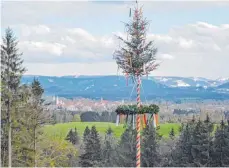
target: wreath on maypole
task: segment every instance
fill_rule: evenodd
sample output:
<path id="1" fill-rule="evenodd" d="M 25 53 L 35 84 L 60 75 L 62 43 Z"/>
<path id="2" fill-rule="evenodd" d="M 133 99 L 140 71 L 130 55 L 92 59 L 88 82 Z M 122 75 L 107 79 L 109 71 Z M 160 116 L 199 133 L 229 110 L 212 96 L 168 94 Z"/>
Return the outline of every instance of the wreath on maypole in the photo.
<path id="1" fill-rule="evenodd" d="M 136 118 L 136 124 L 137 134 L 136 141 L 137 141 L 136 145 L 137 149 L 136 158 L 136 167 L 140 167 L 141 163 L 140 140 L 140 132 L 141 128 L 140 124 L 141 118 L 141 114 L 144 114 L 144 121 L 145 119 L 145 113 L 149 113 L 152 109 L 148 107 L 142 107 L 141 104 L 140 96 L 141 76 L 147 75 L 151 72 L 155 70 L 160 65 L 156 61 L 157 48 L 154 46 L 153 41 L 146 43 L 146 34 L 149 23 L 144 17 L 143 19 L 142 10 L 142 6 L 139 10 L 137 0 L 136 3 L 136 7 L 134 10 L 134 15 L 131 20 L 127 23 L 125 23 L 126 30 L 128 35 L 126 40 L 118 35 L 118 38 L 124 45 L 116 50 L 113 55 L 120 70 L 121 68 L 126 77 L 131 77 L 137 84 L 137 107 L 133 106 L 118 107 L 117 111 L 117 117 L 121 116 L 123 115 L 118 115 L 124 113 L 128 114 L 127 116 L 132 113 L 136 113 L 137 117 Z M 131 16 L 131 10 L 130 8 L 130 18 Z M 133 120 L 134 122 L 134 117 Z"/>

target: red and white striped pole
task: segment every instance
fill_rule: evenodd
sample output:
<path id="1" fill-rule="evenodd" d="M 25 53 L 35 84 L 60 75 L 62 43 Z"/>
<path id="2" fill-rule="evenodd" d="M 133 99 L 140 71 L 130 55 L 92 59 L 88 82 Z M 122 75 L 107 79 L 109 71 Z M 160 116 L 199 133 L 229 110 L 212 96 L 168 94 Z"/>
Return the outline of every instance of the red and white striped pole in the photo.
<path id="1" fill-rule="evenodd" d="M 141 132 L 140 121 L 140 114 L 137 114 L 137 122 L 136 120 L 137 126 L 137 132 L 136 143 L 137 141 L 136 146 L 136 167 L 140 167 L 141 165 L 141 150 L 140 139 L 141 135 L 140 132 L 141 134 L 140 130 Z M 140 89 L 141 79 L 139 74 L 137 74 L 137 106 L 139 110 L 141 105 L 140 94 Z"/>

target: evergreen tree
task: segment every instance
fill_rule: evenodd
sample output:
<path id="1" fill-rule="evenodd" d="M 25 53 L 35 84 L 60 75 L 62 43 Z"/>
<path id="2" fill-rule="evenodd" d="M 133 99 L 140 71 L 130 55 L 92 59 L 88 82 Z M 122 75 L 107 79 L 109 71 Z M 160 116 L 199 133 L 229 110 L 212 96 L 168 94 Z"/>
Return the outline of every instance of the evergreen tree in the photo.
<path id="1" fill-rule="evenodd" d="M 124 132 L 121 137 L 121 139 L 119 143 L 118 142 L 117 153 L 117 157 L 115 157 L 117 166 L 120 167 L 135 167 L 136 165 L 136 130 L 132 130 L 131 126 L 130 128 L 129 126 Z"/>
<path id="2" fill-rule="evenodd" d="M 31 115 L 32 121 L 33 121 L 30 126 L 31 127 L 33 128 L 32 133 L 33 131 L 33 141 L 34 159 L 34 167 L 36 167 L 36 149 L 38 137 L 41 133 L 41 132 L 39 129 L 43 123 L 44 124 L 47 121 L 45 117 L 44 110 L 42 105 L 44 101 L 42 98 L 43 92 L 44 94 L 44 90 L 42 87 L 40 83 L 37 79 L 34 78 L 34 79 L 31 86 L 32 98 L 32 103 L 33 109 Z"/>
<path id="3" fill-rule="evenodd" d="M 78 133 L 76 127 L 73 133 L 72 128 L 67 135 L 68 136 L 64 139 L 70 142 L 74 145 L 77 145 L 79 142 L 79 138 Z"/>
<path id="4" fill-rule="evenodd" d="M 215 138 L 213 144 L 213 151 L 211 155 L 211 166 L 216 167 L 229 167 L 229 132 L 226 125 L 225 124 L 223 120 L 222 119 L 220 126 L 221 127 L 218 127 L 216 132 L 215 133 Z"/>
<path id="5" fill-rule="evenodd" d="M 74 136 L 72 143 L 75 145 L 79 144 L 80 138 L 78 134 L 78 132 L 76 128 L 75 129 L 75 130 L 73 134 L 73 138 Z"/>
<path id="6" fill-rule="evenodd" d="M 175 133 L 174 128 L 172 128 L 169 134 L 169 136 L 173 141 L 175 137 Z"/>
<path id="7" fill-rule="evenodd" d="M 191 148 L 193 159 L 193 166 L 203 167 L 210 166 L 210 154 L 212 150 L 211 147 L 211 138 L 209 132 L 209 128 L 208 124 L 204 123 L 199 120 L 197 124 L 193 133 L 193 135 L 192 150 Z"/>
<path id="8" fill-rule="evenodd" d="M 184 123 L 181 123 L 181 127 L 180 125 L 179 129 L 180 134 L 183 130 L 184 128 Z"/>
<path id="9" fill-rule="evenodd" d="M 90 135 L 87 139 L 86 137 L 85 145 L 84 152 L 81 156 L 80 154 L 80 165 L 83 167 L 87 167 L 98 166 L 102 160 L 101 155 L 102 154 L 100 140 L 99 135 L 97 131 L 95 126 L 93 126 L 90 132 Z M 86 130 L 85 131 L 86 133 Z"/>
<path id="10" fill-rule="evenodd" d="M 127 33 L 129 37 L 126 40 L 119 36 L 118 39 L 120 39 L 125 45 L 124 47 L 120 47 L 119 49 L 114 52 L 114 59 L 115 59 L 118 66 L 120 68 L 124 71 L 124 73 L 130 74 L 134 76 L 137 74 L 141 76 L 142 75 L 147 75 L 158 67 L 158 63 L 157 65 L 156 60 L 157 47 L 156 49 L 152 41 L 146 43 L 146 38 L 147 28 L 149 24 L 149 22 L 144 18 L 142 13 L 142 9 L 137 8 L 134 10 L 134 14 L 133 19 L 131 19 L 129 23 L 125 23 L 126 29 L 127 29 Z"/>
<path id="11" fill-rule="evenodd" d="M 112 134 L 113 132 L 113 130 L 109 127 L 107 131 L 106 130 L 105 140 L 102 151 L 102 165 L 100 166 L 107 167 L 111 167 L 115 166 L 114 158 L 115 156 L 115 151 L 114 138 Z"/>
<path id="12" fill-rule="evenodd" d="M 193 114 L 192 118 L 191 123 L 195 123 L 196 119 L 195 120 L 195 115 Z"/>
<path id="13" fill-rule="evenodd" d="M 184 128 L 181 133 L 180 137 L 176 146 L 175 149 L 173 149 L 171 153 L 171 157 L 169 160 L 169 166 L 172 167 L 187 167 L 191 166 L 191 164 L 193 160 L 192 153 L 191 154 L 192 140 L 193 132 L 191 123 L 188 123 Z"/>
<path id="14" fill-rule="evenodd" d="M 88 138 L 89 138 L 91 130 L 90 132 L 90 130 L 88 126 L 87 125 L 84 131 L 83 138 L 84 143 L 85 141 L 86 143 Z"/>
<path id="15" fill-rule="evenodd" d="M 18 43 L 15 36 L 14 37 L 13 31 L 9 28 L 7 28 L 5 32 L 5 36 L 2 38 L 3 42 L 1 46 L 1 118 L 5 121 L 3 125 L 2 126 L 3 134 L 4 138 L 2 139 L 3 143 L 5 146 L 7 141 L 7 146 L 3 147 L 1 144 L 2 154 L 2 166 L 7 166 L 7 160 L 8 162 L 8 166 L 11 167 L 12 165 L 12 123 L 16 121 L 16 120 L 13 113 L 14 112 L 13 108 L 17 108 L 19 102 L 18 91 L 20 83 L 21 77 L 25 71 L 25 69 L 22 65 L 24 61 L 20 58 L 22 54 L 17 50 L 19 50 L 17 47 Z"/>
<path id="16" fill-rule="evenodd" d="M 108 136 L 112 135 L 113 131 L 111 128 L 112 127 L 109 127 L 106 132 L 107 137 Z"/>
<path id="17" fill-rule="evenodd" d="M 142 149 L 143 147 L 142 154 L 142 166 L 145 167 L 155 167 L 159 165 L 161 160 L 160 155 L 158 149 L 158 140 L 160 139 L 158 135 L 155 130 L 155 128 L 151 125 L 147 125 L 145 129 L 144 128 L 142 143 Z"/>
<path id="18" fill-rule="evenodd" d="M 214 128 L 214 124 L 212 123 L 208 114 L 206 116 L 206 120 L 205 118 L 204 123 L 207 128 L 208 134 L 209 132 L 209 138 L 210 136 L 210 135 L 212 132 Z"/>
<path id="19" fill-rule="evenodd" d="M 73 137 L 73 133 L 72 129 L 70 129 L 69 133 L 68 133 L 66 138 L 64 139 L 71 142 L 72 142 Z"/>
<path id="20" fill-rule="evenodd" d="M 15 141 L 14 141 L 17 145 L 16 149 L 14 146 L 14 153 L 18 153 L 16 157 L 16 161 L 14 161 L 14 165 L 17 166 L 23 166 L 21 167 L 29 166 L 36 167 L 37 163 L 36 153 L 37 149 L 37 143 L 39 139 L 39 135 L 43 133 L 42 132 L 40 128 L 46 121 L 45 115 L 45 111 L 43 110 L 42 105 L 43 100 L 41 99 L 43 92 L 43 90 L 38 81 L 34 79 L 34 80 L 31 86 L 29 86 L 23 85 L 23 91 L 22 88 L 20 92 L 24 98 L 25 102 L 18 107 L 17 112 L 18 110 L 17 124 L 14 124 L 14 127 L 18 130 L 14 132 Z"/>

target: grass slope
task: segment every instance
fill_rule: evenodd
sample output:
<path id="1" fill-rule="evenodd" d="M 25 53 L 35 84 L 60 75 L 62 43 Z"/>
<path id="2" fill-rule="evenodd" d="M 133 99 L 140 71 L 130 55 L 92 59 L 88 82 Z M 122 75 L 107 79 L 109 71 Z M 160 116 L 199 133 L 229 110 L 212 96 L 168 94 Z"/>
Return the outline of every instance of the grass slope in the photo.
<path id="1" fill-rule="evenodd" d="M 53 125 L 46 125 L 44 128 L 44 132 L 47 137 L 53 138 L 55 137 L 63 139 L 65 138 L 67 134 L 70 129 L 74 129 L 76 127 L 77 130 L 80 135 L 83 135 L 83 133 L 87 125 L 90 129 L 93 125 L 95 125 L 97 130 L 98 130 L 101 135 L 105 135 L 104 134 L 109 127 L 111 127 L 116 137 L 120 137 L 124 130 L 123 125 L 116 126 L 114 123 L 100 122 L 71 122 L 69 123 L 65 123 Z M 159 134 L 163 135 L 164 138 L 168 138 L 169 136 L 169 132 L 173 127 L 177 136 L 180 124 L 174 123 L 167 123 L 165 124 L 160 124 L 160 129 L 158 130 Z"/>

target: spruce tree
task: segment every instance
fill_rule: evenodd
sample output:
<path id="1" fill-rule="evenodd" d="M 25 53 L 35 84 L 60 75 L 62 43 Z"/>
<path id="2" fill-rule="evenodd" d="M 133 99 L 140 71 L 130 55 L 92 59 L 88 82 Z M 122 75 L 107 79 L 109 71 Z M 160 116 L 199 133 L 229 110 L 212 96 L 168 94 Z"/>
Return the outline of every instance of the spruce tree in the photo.
<path id="1" fill-rule="evenodd" d="M 169 166 L 172 167 L 182 167 L 191 166 L 191 164 L 193 160 L 191 151 L 192 143 L 192 139 L 193 133 L 192 126 L 189 122 L 183 129 L 180 136 L 176 146 L 175 149 L 173 149 L 171 153 L 171 157 L 169 162 Z"/>
<path id="2" fill-rule="evenodd" d="M 13 126 L 18 130 L 14 132 L 15 141 L 14 141 L 17 145 L 16 149 L 14 146 L 14 153 L 17 153 L 17 156 L 14 156 L 16 159 L 13 164 L 16 166 L 20 166 L 25 167 L 29 166 L 36 167 L 37 163 L 36 154 L 37 156 L 36 150 L 37 152 L 37 143 L 41 133 L 42 135 L 42 131 L 43 130 L 39 129 L 46 121 L 45 112 L 42 107 L 42 99 L 41 99 L 43 92 L 43 90 L 38 81 L 37 82 L 33 82 L 31 86 L 23 85 L 19 91 L 25 102 L 23 104 L 21 103 L 17 110 L 18 116 L 17 123 Z"/>
<path id="3" fill-rule="evenodd" d="M 93 166 L 93 162 L 91 160 L 91 156 L 92 154 L 90 149 L 92 148 L 91 145 L 92 145 L 91 142 L 90 132 L 91 132 L 89 128 L 87 127 L 89 126 L 87 126 L 84 131 L 83 140 L 83 144 L 84 142 L 83 146 L 84 150 L 82 154 L 79 157 L 79 163 L 81 167 L 91 167 Z"/>
<path id="4" fill-rule="evenodd" d="M 90 132 L 89 137 L 85 138 L 86 141 L 84 142 L 85 144 L 84 148 L 84 152 L 81 156 L 80 154 L 80 165 L 83 167 L 87 167 L 98 166 L 102 160 L 101 155 L 102 157 L 101 145 L 99 135 L 97 131 L 95 126 L 92 126 L 92 128 Z M 86 133 L 86 130 L 85 131 Z"/>
<path id="5" fill-rule="evenodd" d="M 117 151 L 116 163 L 118 167 L 135 167 L 136 165 L 136 130 L 132 130 L 131 126 L 130 128 L 129 126 L 124 132 L 121 137 L 121 139 L 118 144 Z"/>
<path id="6" fill-rule="evenodd" d="M 91 132 L 88 126 L 87 125 L 84 131 L 83 137 L 83 141 L 86 142 L 90 135 L 90 131 Z"/>
<path id="7" fill-rule="evenodd" d="M 223 120 L 222 119 L 220 126 L 221 127 L 218 127 L 216 132 L 215 133 L 215 138 L 213 144 L 213 151 L 211 155 L 211 166 L 216 167 L 229 167 L 229 132 L 226 125 L 225 124 Z"/>
<path id="8" fill-rule="evenodd" d="M 211 134 L 214 128 L 214 124 L 212 123 L 208 114 L 206 116 L 206 120 L 205 118 L 204 123 L 207 128 L 208 133 Z M 210 136 L 210 135 L 209 134 L 209 136 Z"/>
<path id="9" fill-rule="evenodd" d="M 158 149 L 158 140 L 160 139 L 158 135 L 155 130 L 155 128 L 151 125 L 147 125 L 143 132 L 142 147 L 142 166 L 145 167 L 154 167 L 159 166 L 161 160 L 160 155 Z"/>
<path id="10" fill-rule="evenodd" d="M 209 133 L 209 125 L 206 123 L 199 120 L 197 124 L 193 133 L 192 148 L 191 148 L 193 159 L 193 166 L 203 167 L 210 166 L 210 154 L 212 150 L 211 147 L 211 137 Z"/>
<path id="11" fill-rule="evenodd" d="M 113 130 L 109 127 L 107 131 L 106 130 L 105 140 L 102 150 L 102 163 L 101 161 L 102 165 L 100 166 L 107 167 L 111 167 L 115 166 L 114 158 L 115 156 L 115 144 L 113 134 L 112 136 Z"/>
<path id="12" fill-rule="evenodd" d="M 180 125 L 179 129 L 180 134 L 183 130 L 184 128 L 184 123 L 181 123 L 181 127 Z"/>
<path id="13" fill-rule="evenodd" d="M 172 128 L 169 134 L 169 136 L 173 141 L 175 137 L 175 133 L 174 128 Z"/>
<path id="14" fill-rule="evenodd" d="M 47 119 L 45 117 L 45 112 L 43 108 L 43 104 L 44 100 L 42 98 L 44 91 L 44 90 L 41 85 L 39 81 L 40 80 L 34 79 L 31 85 L 32 99 L 32 105 L 33 109 L 31 115 L 32 121 L 33 121 L 30 126 L 34 129 L 32 130 L 33 134 L 33 141 L 34 159 L 34 167 L 36 167 L 36 149 L 38 137 L 41 133 L 42 132 L 38 129 L 42 126 L 42 124 L 46 123 Z"/>
<path id="15" fill-rule="evenodd" d="M 14 118 L 13 109 L 14 107 L 17 108 L 19 102 L 18 93 L 20 82 L 22 76 L 25 71 L 25 69 L 22 64 L 23 64 L 23 60 L 21 59 L 22 53 L 19 53 L 19 49 L 17 48 L 18 44 L 17 40 L 13 32 L 10 28 L 6 28 L 5 35 L 2 39 L 3 42 L 1 46 L 1 106 L 1 118 L 5 120 L 5 122 L 2 126 L 4 131 L 2 132 L 5 139 L 3 139 L 2 138 L 4 146 L 5 145 L 7 141 L 7 146 L 3 147 L 1 145 L 3 155 L 2 166 L 7 166 L 11 167 L 12 165 L 12 122 L 17 120 Z M 8 160 L 8 164 L 6 163 Z M 5 154 L 8 153 L 8 157 L 7 154 Z"/>
<path id="16" fill-rule="evenodd" d="M 66 138 L 64 139 L 71 142 L 72 142 L 73 137 L 73 133 L 72 129 L 70 129 L 69 133 L 68 133 Z"/>
<path id="17" fill-rule="evenodd" d="M 71 129 L 67 135 L 68 136 L 64 139 L 72 143 L 73 145 L 77 145 L 79 142 L 79 138 L 78 133 L 76 127 L 74 131 Z"/>
<path id="18" fill-rule="evenodd" d="M 75 145 L 79 144 L 80 139 L 78 133 L 77 129 L 75 127 L 75 130 L 73 134 L 73 139 L 72 143 Z"/>
<path id="19" fill-rule="evenodd" d="M 109 127 L 106 132 L 106 136 L 110 137 L 108 136 L 112 135 L 113 131 L 111 128 L 112 127 Z"/>
<path id="20" fill-rule="evenodd" d="M 142 8 L 140 9 L 137 7 L 134 11 L 133 19 L 130 20 L 129 23 L 125 23 L 126 30 L 129 37 L 125 39 L 119 36 L 118 38 L 124 45 L 125 46 L 121 47 L 114 52 L 114 58 L 119 68 L 121 68 L 125 74 L 126 73 L 135 76 L 136 74 L 141 75 L 148 75 L 149 73 L 157 68 L 159 64 L 156 63 L 156 57 L 157 49 L 154 45 L 153 41 L 146 43 L 146 35 L 149 23 L 144 17 L 142 13 Z"/>

